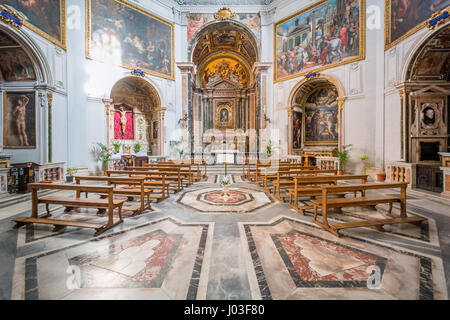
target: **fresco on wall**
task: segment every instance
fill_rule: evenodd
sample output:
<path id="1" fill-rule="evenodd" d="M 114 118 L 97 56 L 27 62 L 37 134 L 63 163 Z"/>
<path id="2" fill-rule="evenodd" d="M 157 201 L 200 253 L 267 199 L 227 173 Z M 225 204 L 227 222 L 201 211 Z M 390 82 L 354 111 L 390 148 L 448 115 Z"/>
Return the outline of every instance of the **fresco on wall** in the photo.
<path id="1" fill-rule="evenodd" d="M 417 69 L 416 74 L 420 76 L 423 75 L 440 75 L 448 70 L 448 63 L 450 55 L 450 52 L 446 51 L 429 51 L 423 59 L 419 63 Z"/>
<path id="2" fill-rule="evenodd" d="M 142 10 L 121 0 L 89 0 L 88 5 L 88 41 L 87 56 L 95 60 L 123 66 L 132 69 L 139 68 L 158 76 L 173 79 L 173 25 L 153 16 Z"/>
<path id="3" fill-rule="evenodd" d="M 56 44 L 64 48 L 66 44 L 65 23 L 66 16 L 65 11 L 66 5 L 65 0 L 0 0 L 0 4 L 6 8 L 15 11 L 17 14 L 23 21 L 25 25 L 42 36 Z"/>
<path id="4" fill-rule="evenodd" d="M 260 17 L 258 13 L 240 13 L 236 15 L 235 20 L 243 24 L 251 30 L 254 34 L 257 40 L 257 43 L 259 43 L 261 38 L 261 24 Z M 214 21 L 215 19 L 213 14 L 195 13 L 190 13 L 188 17 L 188 41 L 190 41 L 197 31 L 203 26 L 209 22 Z"/>
<path id="5" fill-rule="evenodd" d="M 275 42 L 276 46 L 275 55 L 276 66 L 275 81 L 288 79 L 308 73 L 315 69 L 319 70 L 364 59 L 364 30 L 365 16 L 359 12 L 364 12 L 365 0 L 323 0 L 275 24 Z"/>
<path id="6" fill-rule="evenodd" d="M 298 112 L 294 112 L 292 113 L 293 117 L 293 149 L 297 149 L 301 148 L 302 130 L 302 113 Z"/>
<path id="7" fill-rule="evenodd" d="M 4 149 L 31 149 L 36 148 L 36 117 L 35 92 L 6 92 L 4 95 L 4 110 L 3 125 L 4 129 L 3 136 Z"/>
<path id="8" fill-rule="evenodd" d="M 201 74 L 201 79 L 204 86 L 206 86 L 210 81 L 215 82 L 220 79 L 225 79 L 229 80 L 233 82 L 238 82 L 244 87 L 248 84 L 249 78 L 248 72 L 246 68 L 241 63 L 236 60 L 228 58 L 223 58 L 214 60 L 207 65 L 203 70 Z"/>
<path id="9" fill-rule="evenodd" d="M 36 76 L 31 60 L 22 48 L 15 48 L 3 49 L 0 45 L 0 71 L 5 81 L 36 81 Z"/>
<path id="10" fill-rule="evenodd" d="M 387 49 L 408 37 L 425 26 L 426 21 L 431 18 L 432 14 L 450 6 L 450 0 L 386 0 L 386 27 L 387 29 L 385 43 Z"/>
<path id="11" fill-rule="evenodd" d="M 305 108 L 305 145 L 324 144 L 334 144 L 338 143 L 338 120 L 339 112 L 337 100 L 338 94 L 336 88 L 321 88 L 311 94 L 306 101 Z"/>

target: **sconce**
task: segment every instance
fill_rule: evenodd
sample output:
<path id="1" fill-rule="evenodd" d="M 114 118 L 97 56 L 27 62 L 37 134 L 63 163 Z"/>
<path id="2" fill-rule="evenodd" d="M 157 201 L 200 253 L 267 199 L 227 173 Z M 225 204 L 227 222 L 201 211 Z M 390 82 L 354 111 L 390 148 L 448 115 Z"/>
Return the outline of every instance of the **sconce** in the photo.
<path id="1" fill-rule="evenodd" d="M 187 114 L 185 113 L 183 117 L 178 120 L 178 124 L 180 124 L 182 122 L 184 124 L 187 122 L 188 118 Z"/>

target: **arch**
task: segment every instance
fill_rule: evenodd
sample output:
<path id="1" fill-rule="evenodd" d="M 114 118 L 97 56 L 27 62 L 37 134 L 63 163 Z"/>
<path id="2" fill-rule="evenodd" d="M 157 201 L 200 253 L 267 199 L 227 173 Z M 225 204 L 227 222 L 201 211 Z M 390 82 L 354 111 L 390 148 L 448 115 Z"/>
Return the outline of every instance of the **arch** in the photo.
<path id="1" fill-rule="evenodd" d="M 240 31 L 245 33 L 248 37 L 255 51 L 255 61 L 260 61 L 260 49 L 258 45 L 258 41 L 253 33 L 248 27 L 241 23 L 237 21 L 233 20 L 226 20 L 224 21 L 220 20 L 216 20 L 207 23 L 194 33 L 194 34 L 188 45 L 188 56 L 190 62 L 194 62 L 194 58 L 193 54 L 195 51 L 195 49 L 201 39 L 201 37 L 205 34 L 210 30 L 218 29 L 218 26 L 222 26 L 227 24 L 232 25 Z"/>
<path id="2" fill-rule="evenodd" d="M 286 107 L 288 115 L 288 154 L 293 154 L 293 117 L 294 107 L 296 106 L 295 99 L 300 90 L 305 89 L 305 94 L 302 102 L 303 104 L 313 91 L 318 87 L 330 84 L 336 89 L 337 93 L 336 101 L 338 105 L 338 126 L 337 131 L 339 136 L 337 146 L 340 151 L 344 144 L 344 114 L 343 110 L 345 101 L 346 99 L 344 87 L 340 81 L 334 77 L 326 74 L 320 74 L 320 76 L 316 78 L 310 79 L 305 78 L 301 80 L 291 89 L 287 102 Z"/>
<path id="3" fill-rule="evenodd" d="M 133 76 L 126 76 L 116 81 L 111 89 L 110 96 L 110 104 L 107 105 L 107 144 L 109 145 L 116 140 L 122 140 L 124 147 L 131 147 L 137 142 L 143 146 L 143 151 L 150 151 L 154 154 L 162 154 L 164 148 L 163 143 L 164 139 L 163 135 L 164 125 L 164 109 L 161 104 L 161 96 L 156 86 L 151 83 L 148 78 Z M 133 131 L 132 140 L 130 136 L 124 139 L 122 130 L 122 138 L 117 138 L 116 134 L 115 113 L 120 111 L 119 105 L 127 113 L 127 107 L 131 107 L 132 115 Z"/>
<path id="4" fill-rule="evenodd" d="M 450 27 L 450 21 L 435 30 L 427 30 L 421 38 L 416 41 L 414 45 L 410 47 L 405 59 L 405 63 L 403 65 L 401 73 L 400 82 L 404 82 L 409 81 L 409 73 L 410 69 L 417 57 L 417 56 L 428 43 L 432 39 L 441 32 L 445 29 Z"/>
<path id="5" fill-rule="evenodd" d="M 24 50 L 31 60 L 36 74 L 36 83 L 47 84 L 53 86 L 54 82 L 50 68 L 47 60 L 39 47 L 34 40 L 29 37 L 24 31 L 20 29 L 16 29 L 0 23 L 0 31 L 5 33 L 17 42 Z"/>
<path id="6" fill-rule="evenodd" d="M 338 97 L 344 102 L 346 98 L 344 88 L 341 82 L 333 76 L 325 74 L 319 74 L 321 75 L 317 78 L 313 79 L 310 80 L 305 77 L 305 78 L 301 80 L 292 88 L 288 97 L 287 104 L 286 103 L 287 107 L 288 110 L 292 110 L 293 104 L 294 99 L 299 89 L 307 83 L 311 84 L 316 82 L 327 81 L 334 85 L 338 91 Z"/>

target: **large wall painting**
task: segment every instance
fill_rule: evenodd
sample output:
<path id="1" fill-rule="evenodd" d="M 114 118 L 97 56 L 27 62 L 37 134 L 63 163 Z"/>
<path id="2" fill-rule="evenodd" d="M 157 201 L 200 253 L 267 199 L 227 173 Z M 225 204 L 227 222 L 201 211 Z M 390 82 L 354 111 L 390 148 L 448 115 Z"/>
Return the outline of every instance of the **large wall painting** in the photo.
<path id="1" fill-rule="evenodd" d="M 252 31 L 256 38 L 258 44 L 260 44 L 261 36 L 261 22 L 260 17 L 258 13 L 237 13 L 235 19 L 236 21 L 241 23 L 245 26 Z M 202 27 L 209 22 L 214 21 L 215 19 L 213 14 L 197 13 L 190 13 L 188 17 L 188 41 L 190 41 L 198 30 Z"/>
<path id="2" fill-rule="evenodd" d="M 66 0 L 0 0 L 0 5 L 15 12 L 22 21 L 25 26 L 48 40 L 66 50 Z"/>
<path id="3" fill-rule="evenodd" d="M 330 87 L 328 88 L 320 88 L 312 92 L 312 93 L 307 99 L 305 104 L 304 123 L 305 123 L 304 140 L 304 145 L 337 145 L 339 141 L 339 129 L 338 124 L 339 120 L 339 109 L 337 100 L 338 94 L 337 89 Z"/>
<path id="4" fill-rule="evenodd" d="M 433 14 L 450 6 L 450 0 L 385 0 L 385 50 L 389 49 L 426 26 L 426 21 L 431 18 Z"/>
<path id="5" fill-rule="evenodd" d="M 278 22 L 274 26 L 274 36 L 276 69 L 274 67 L 274 76 L 275 82 L 289 79 L 303 75 L 313 71 L 317 71 L 365 59 L 365 0 L 322 0 L 293 15 Z"/>
<path id="6" fill-rule="evenodd" d="M 87 0 L 87 57 L 97 61 L 110 63 L 132 69 L 138 68 L 157 76 L 174 80 L 174 25 L 122 0 Z"/>
<path id="7" fill-rule="evenodd" d="M 4 97 L 3 134 L 3 143 L 5 149 L 32 149 L 36 148 L 36 105 L 35 92 L 5 92 Z"/>

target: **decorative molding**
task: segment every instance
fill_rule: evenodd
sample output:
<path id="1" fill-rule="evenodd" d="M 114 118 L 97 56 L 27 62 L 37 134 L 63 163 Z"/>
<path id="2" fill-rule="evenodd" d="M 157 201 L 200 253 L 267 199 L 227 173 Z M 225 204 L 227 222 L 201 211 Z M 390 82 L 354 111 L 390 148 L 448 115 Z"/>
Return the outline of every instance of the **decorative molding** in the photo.
<path id="1" fill-rule="evenodd" d="M 22 21 L 13 11 L 6 8 L 0 5 L 0 10 L 1 8 L 0 15 L 0 20 L 13 27 L 19 29 L 23 25 Z"/>
<path id="2" fill-rule="evenodd" d="M 231 20 L 235 18 L 236 17 L 236 13 L 231 11 L 232 10 L 226 7 L 224 7 L 214 14 L 214 18 L 217 20 Z"/>
<path id="3" fill-rule="evenodd" d="M 427 22 L 427 27 L 431 30 L 433 30 L 441 25 L 445 23 L 450 19 L 450 15 L 449 10 L 450 12 L 450 7 L 435 13 L 432 16 Z"/>

